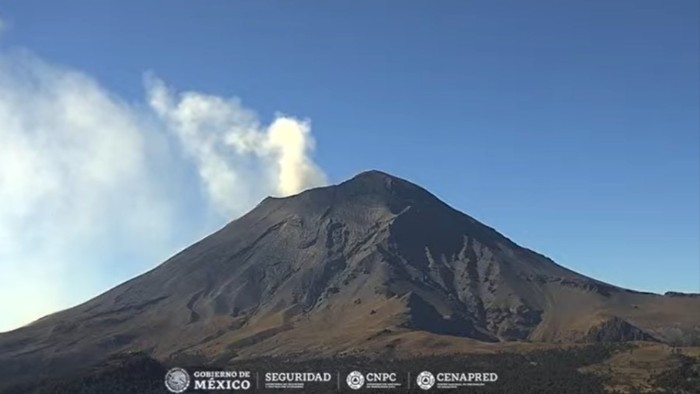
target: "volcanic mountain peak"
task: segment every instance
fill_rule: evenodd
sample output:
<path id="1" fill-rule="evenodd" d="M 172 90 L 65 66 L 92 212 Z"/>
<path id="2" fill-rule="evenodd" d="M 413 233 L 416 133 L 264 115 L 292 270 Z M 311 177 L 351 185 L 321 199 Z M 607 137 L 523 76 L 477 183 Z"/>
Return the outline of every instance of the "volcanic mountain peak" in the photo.
<path id="1" fill-rule="evenodd" d="M 379 170 L 372 169 L 360 172 L 351 178 L 342 183 L 361 182 L 390 182 L 395 181 L 408 182 L 400 178 Z"/>
<path id="2" fill-rule="evenodd" d="M 377 170 L 371 170 L 360 173 L 340 184 L 310 189 L 296 195 L 282 198 L 268 197 L 258 206 L 271 206 L 275 209 L 285 209 L 302 215 L 312 210 L 327 209 L 331 206 L 338 207 L 346 206 L 374 208 L 384 207 L 395 213 L 411 205 L 441 205 L 448 207 L 428 191 L 408 181 Z"/>
<path id="3" fill-rule="evenodd" d="M 358 193 L 377 193 L 388 197 L 393 196 L 397 196 L 419 198 L 436 198 L 426 190 L 415 184 L 403 179 L 378 170 L 370 170 L 360 173 L 348 180 L 339 184 L 338 187 L 341 192 L 350 192 L 354 191 Z"/>
<path id="4" fill-rule="evenodd" d="M 161 359 L 180 354 L 195 354 L 214 359 L 297 353 L 335 353 L 383 349 L 386 344 L 400 352 L 448 339 L 460 349 L 466 338 L 488 341 L 584 341 L 618 339 L 696 340 L 700 331 L 700 298 L 664 296 L 627 291 L 570 271 L 541 255 L 516 245 L 493 229 L 452 208 L 421 187 L 379 171 L 367 171 L 337 185 L 312 189 L 287 198 L 267 198 L 250 212 L 167 260 L 156 268 L 74 308 L 47 317 L 21 329 L 0 335 L 0 379 L 23 373 L 23 366 L 50 360 L 56 373 L 76 362 L 96 361 L 113 353 L 144 350 Z"/>

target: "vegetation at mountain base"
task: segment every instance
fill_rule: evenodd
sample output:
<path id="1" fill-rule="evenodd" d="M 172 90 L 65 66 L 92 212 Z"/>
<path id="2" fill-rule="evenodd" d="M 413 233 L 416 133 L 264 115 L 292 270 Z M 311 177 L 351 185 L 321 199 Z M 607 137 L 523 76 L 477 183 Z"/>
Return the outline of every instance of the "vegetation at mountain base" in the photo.
<path id="1" fill-rule="evenodd" d="M 331 386 L 327 384 L 308 384 L 304 390 L 273 390 L 251 389 L 250 392 L 268 392 L 283 393 L 290 392 L 321 393 L 330 391 L 357 392 L 348 388 L 344 379 L 350 371 L 396 372 L 404 384 L 400 392 L 425 392 L 415 386 L 415 382 L 411 382 L 411 389 L 405 389 L 406 377 L 409 371 L 414 378 L 420 371 L 443 372 L 496 372 L 499 380 L 481 387 L 471 387 L 461 390 L 476 393 L 550 393 L 555 394 L 578 393 L 585 394 L 630 392 L 630 391 L 605 388 L 609 378 L 600 374 L 581 372 L 582 367 L 603 363 L 615 355 L 629 353 L 636 345 L 625 343 L 619 344 L 601 343 L 566 348 L 519 353 L 505 352 L 495 354 L 440 356 L 405 359 L 391 358 L 389 354 L 384 357 L 371 358 L 357 357 L 342 357 L 296 361 L 292 359 L 264 358 L 245 360 L 228 365 L 200 365 L 198 357 L 182 357 L 161 363 L 143 353 L 120 355 L 79 375 L 58 379 L 50 379 L 5 390 L 5 394 L 36 393 L 67 394 L 168 393 L 163 384 L 165 372 L 172 366 L 184 367 L 191 373 L 196 370 L 247 370 L 253 373 L 253 388 L 258 378 L 261 385 L 265 372 L 332 372 L 334 379 Z M 700 392 L 700 358 L 673 354 L 678 361 L 677 366 L 659 374 L 653 383 L 653 392 L 687 394 Z M 336 372 L 340 377 L 340 390 L 335 385 Z M 380 390 L 359 390 L 367 392 Z"/>

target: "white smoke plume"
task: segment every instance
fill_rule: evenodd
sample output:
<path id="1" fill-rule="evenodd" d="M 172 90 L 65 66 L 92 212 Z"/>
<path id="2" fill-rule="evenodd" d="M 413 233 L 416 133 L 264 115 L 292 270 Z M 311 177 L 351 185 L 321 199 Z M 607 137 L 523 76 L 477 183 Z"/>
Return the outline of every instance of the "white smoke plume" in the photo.
<path id="1" fill-rule="evenodd" d="M 50 64 L 25 51 L 1 51 L 0 56 L 0 311 L 0 331 L 12 329 L 50 313 L 76 304 L 156 265 L 169 255 L 245 211 L 267 195 L 289 195 L 325 182 L 324 174 L 309 156 L 315 147 L 308 122 L 280 115 L 269 125 L 261 125 L 255 113 L 243 107 L 238 100 L 192 92 L 178 93 L 153 76 L 146 79 L 146 106 L 121 99 L 84 73 Z"/>
<path id="2" fill-rule="evenodd" d="M 314 141 L 311 135 L 309 122 L 279 115 L 269 126 L 260 125 L 256 115 L 251 111 L 242 107 L 240 101 L 192 92 L 185 92 L 176 96 L 159 80 L 150 76 L 147 80 L 150 106 L 179 139 L 186 152 L 196 163 L 207 192 L 217 206 L 229 212 L 237 212 L 242 205 L 249 206 L 253 195 L 259 195 L 261 190 L 272 190 L 274 195 L 285 196 L 297 193 L 301 190 L 325 183 L 325 176 L 310 158 L 308 153 L 314 149 Z"/>

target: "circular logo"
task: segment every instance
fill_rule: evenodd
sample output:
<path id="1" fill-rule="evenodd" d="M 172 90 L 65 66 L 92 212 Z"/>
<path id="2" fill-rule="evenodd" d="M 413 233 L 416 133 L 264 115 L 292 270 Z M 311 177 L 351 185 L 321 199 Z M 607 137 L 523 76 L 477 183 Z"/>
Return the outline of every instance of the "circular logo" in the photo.
<path id="1" fill-rule="evenodd" d="M 362 373 L 358 371 L 354 371 L 350 373 L 349 373 L 346 379 L 346 381 L 349 387 L 354 390 L 358 390 L 359 389 L 364 385 L 365 379 Z"/>
<path id="2" fill-rule="evenodd" d="M 430 372 L 426 371 L 424 371 L 417 375 L 416 382 L 419 387 L 424 390 L 428 390 L 433 387 L 435 383 L 435 379 L 434 375 Z"/>
<path id="3" fill-rule="evenodd" d="M 166 387 L 170 392 L 175 393 L 181 393 L 185 391 L 188 387 L 190 383 L 190 379 L 189 375 L 185 369 L 179 368 L 172 368 L 166 373 L 164 381 Z"/>

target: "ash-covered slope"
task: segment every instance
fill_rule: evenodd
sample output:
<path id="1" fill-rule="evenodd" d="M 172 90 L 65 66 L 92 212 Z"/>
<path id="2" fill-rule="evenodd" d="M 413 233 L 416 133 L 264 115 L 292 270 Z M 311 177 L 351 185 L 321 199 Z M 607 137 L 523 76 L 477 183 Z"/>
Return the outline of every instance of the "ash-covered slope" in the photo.
<path id="1" fill-rule="evenodd" d="M 599 340 L 688 340 L 700 330 L 700 298 L 663 296 L 629 291 L 579 275 L 530 250 L 521 248 L 494 230 L 444 204 L 429 192 L 407 181 L 376 171 L 369 171 L 339 185 L 310 190 L 288 198 L 266 198 L 255 209 L 143 275 L 133 279 L 77 307 L 45 317 L 29 326 L 0 335 L 0 379 L 21 378 L 29 366 L 35 373 L 37 363 L 58 374 L 118 352 L 144 350 L 160 358 L 187 354 L 224 362 L 232 358 L 260 355 L 282 355 L 300 352 L 333 354 L 387 347 L 399 352 L 406 346 L 432 351 L 431 336 L 444 335 L 490 342 L 525 340 L 549 342 Z"/>

